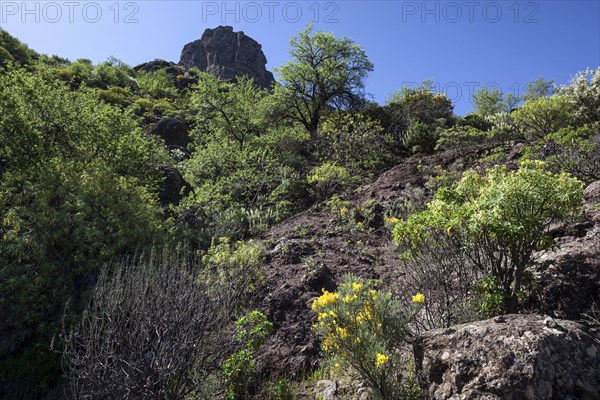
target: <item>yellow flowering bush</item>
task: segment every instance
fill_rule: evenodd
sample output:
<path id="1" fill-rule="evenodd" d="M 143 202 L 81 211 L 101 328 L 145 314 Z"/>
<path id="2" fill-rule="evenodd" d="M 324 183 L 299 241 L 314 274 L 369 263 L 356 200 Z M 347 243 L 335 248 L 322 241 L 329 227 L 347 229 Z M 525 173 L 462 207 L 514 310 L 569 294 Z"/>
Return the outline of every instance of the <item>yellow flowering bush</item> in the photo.
<path id="1" fill-rule="evenodd" d="M 402 343 L 408 332 L 408 321 L 413 315 L 401 315 L 397 312 L 400 308 L 389 292 L 377 290 L 376 282 L 349 275 L 345 277 L 337 292 L 333 293 L 323 289 L 322 295 L 313 301 L 312 309 L 317 315 L 317 320 L 313 327 L 315 331 L 322 339 L 322 350 L 338 364 L 343 366 L 345 370 L 352 369 L 359 373 L 363 380 L 372 388 L 374 397 L 382 399 L 404 398 L 409 385 L 397 377 L 402 361 L 396 351 Z"/>

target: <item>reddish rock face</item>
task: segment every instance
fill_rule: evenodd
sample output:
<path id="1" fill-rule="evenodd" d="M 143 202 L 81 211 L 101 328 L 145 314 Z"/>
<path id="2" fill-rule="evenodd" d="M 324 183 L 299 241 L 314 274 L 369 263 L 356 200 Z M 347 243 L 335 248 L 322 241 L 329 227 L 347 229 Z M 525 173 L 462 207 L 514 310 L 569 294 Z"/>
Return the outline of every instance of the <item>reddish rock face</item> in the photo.
<path id="1" fill-rule="evenodd" d="M 180 59 L 180 64 L 188 68 L 194 67 L 214 75 L 226 81 L 234 80 L 236 77 L 245 75 L 253 78 L 258 87 L 270 88 L 274 81 L 273 74 L 265 69 L 267 60 L 259 43 L 242 32 L 234 32 L 231 26 L 220 26 L 214 29 L 206 29 L 201 38 L 184 46 Z"/>

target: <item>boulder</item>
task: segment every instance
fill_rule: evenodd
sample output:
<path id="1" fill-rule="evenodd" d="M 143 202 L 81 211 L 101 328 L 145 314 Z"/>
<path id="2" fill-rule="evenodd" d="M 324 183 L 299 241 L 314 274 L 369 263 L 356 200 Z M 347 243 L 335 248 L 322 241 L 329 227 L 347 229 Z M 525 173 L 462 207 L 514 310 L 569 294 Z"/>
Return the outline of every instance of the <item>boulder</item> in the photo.
<path id="1" fill-rule="evenodd" d="M 208 72 L 226 81 L 233 81 L 239 76 L 245 75 L 251 77 L 260 88 L 270 88 L 274 82 L 273 74 L 266 69 L 267 60 L 259 43 L 242 32 L 234 32 L 232 26 L 220 26 L 214 29 L 206 29 L 201 38 L 185 45 L 181 53 L 180 64 L 187 68 L 195 67 L 202 71 Z"/>
<path id="2" fill-rule="evenodd" d="M 185 181 L 178 170 L 169 166 L 162 166 L 160 168 L 163 174 L 164 178 L 159 187 L 159 199 L 164 211 L 167 213 L 170 205 L 178 205 L 182 198 L 186 196 L 191 190 L 189 183 Z"/>
<path id="3" fill-rule="evenodd" d="M 190 129 L 188 123 L 182 120 L 177 118 L 166 117 L 157 123 L 149 126 L 148 133 L 156 135 L 162 138 L 169 149 L 176 148 L 186 148 L 191 140 L 188 133 Z"/>
<path id="4" fill-rule="evenodd" d="M 571 399 L 600 399 L 600 338 L 592 336 L 580 323 L 531 314 L 527 315 L 508 315 L 503 318 L 492 319 L 426 332 L 417 337 L 413 345 L 418 379 L 428 399 L 502 399 L 506 400 Z"/>

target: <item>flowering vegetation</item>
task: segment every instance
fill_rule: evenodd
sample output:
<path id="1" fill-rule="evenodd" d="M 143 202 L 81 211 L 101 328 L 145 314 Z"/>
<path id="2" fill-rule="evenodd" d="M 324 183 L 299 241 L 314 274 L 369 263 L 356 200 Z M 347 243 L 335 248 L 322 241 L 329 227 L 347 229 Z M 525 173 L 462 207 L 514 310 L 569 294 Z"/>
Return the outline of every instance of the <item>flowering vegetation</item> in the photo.
<path id="1" fill-rule="evenodd" d="M 263 267 L 265 262 L 306 262 L 308 287 L 320 289 L 319 273 L 338 267 L 324 253 L 339 250 L 346 266 L 353 257 L 364 265 L 387 265 L 389 231 L 402 247 L 401 281 L 374 282 L 348 276 L 335 292 L 324 291 L 314 303 L 315 329 L 332 364 L 362 378 L 379 398 L 394 399 L 415 397 L 401 348 L 409 334 L 471 321 L 487 314 L 514 311 L 532 303 L 537 284 L 529 269 L 538 251 L 553 246 L 556 224 L 576 217 L 582 196 L 582 184 L 600 180 L 600 68 L 581 72 L 565 87 L 555 87 L 551 81 L 534 80 L 520 98 L 484 88 L 474 95 L 474 113 L 463 117 L 454 114 L 452 101 L 427 81 L 415 88 L 403 87 L 383 106 L 365 97 L 365 79 L 374 66 L 357 43 L 308 28 L 291 41 L 291 60 L 278 70 L 277 84 L 265 91 L 243 76 L 227 82 L 197 69 L 152 62 L 133 68 L 113 58 L 99 65 L 36 54 L 0 28 L 0 399 L 41 399 L 65 383 L 61 376 L 78 374 L 72 363 L 62 372 L 60 354 L 89 361 L 79 373 L 96 374 L 103 380 L 93 390 L 116 389 L 111 398 L 123 398 L 124 372 L 143 398 L 163 398 L 156 393 L 181 393 L 198 398 L 244 397 L 255 389 L 252 371 L 257 345 L 233 340 L 234 322 L 252 306 L 263 303 L 274 315 L 287 312 L 287 303 L 265 295 L 262 289 L 290 276 Z M 189 271 L 174 261 L 159 271 L 125 267 L 124 261 L 163 247 L 180 250 L 196 261 Z M 287 239 L 278 243 L 281 230 L 269 228 L 310 208 Z M 58 340 L 60 333 L 88 325 L 99 330 L 78 331 L 86 346 Z M 115 336 L 102 347 L 96 338 L 105 334 L 96 315 L 109 315 L 117 326 L 105 325 Z M 401 179 L 381 179 L 366 192 L 357 186 L 374 182 L 380 172 L 398 166 Z M 153 358 L 146 343 L 156 337 L 155 363 L 142 375 L 137 364 Z M 281 380 L 271 398 L 289 396 L 287 381 Z M 109 373 L 102 359 L 127 362 L 132 371 L 113 363 Z M 303 220 L 313 218 L 313 210 L 323 222 L 317 227 Z M 103 274 L 126 277 L 121 281 L 103 280 Z M 181 368 L 169 358 L 183 353 Z M 125 283 L 132 285 L 128 290 L 107 290 Z M 206 350 L 210 358 L 187 359 Z M 307 335 L 299 335 L 293 345 L 296 350 Z M 149 393 L 148 374 L 157 378 Z M 88 302 L 102 291 L 104 301 Z M 256 314 L 252 324 L 267 326 Z M 390 276 L 397 269 L 394 264 L 382 276 Z M 292 307 L 305 307 L 304 301 L 294 301 Z M 211 344 L 227 338 L 228 346 Z M 210 306 L 228 314 L 217 316 Z M 166 376 L 174 369 L 180 378 Z M 102 356 L 86 356 L 87 349 Z M 171 350 L 182 343 L 182 352 Z M 81 388 L 75 397 L 86 397 Z"/>
<path id="2" fill-rule="evenodd" d="M 381 399 L 408 398 L 416 395 L 409 378 L 402 378 L 401 371 L 406 364 L 398 351 L 409 332 L 408 325 L 411 315 L 398 315 L 399 306 L 397 301 L 393 299 L 391 293 L 377 290 L 374 281 L 366 280 L 349 275 L 344 280 L 337 292 L 330 292 L 324 289 L 321 296 L 315 299 L 312 304 L 312 309 L 317 315 L 317 321 L 313 328 L 322 339 L 322 350 L 333 358 L 340 368 L 345 367 L 356 371 L 372 389 L 374 395 Z"/>

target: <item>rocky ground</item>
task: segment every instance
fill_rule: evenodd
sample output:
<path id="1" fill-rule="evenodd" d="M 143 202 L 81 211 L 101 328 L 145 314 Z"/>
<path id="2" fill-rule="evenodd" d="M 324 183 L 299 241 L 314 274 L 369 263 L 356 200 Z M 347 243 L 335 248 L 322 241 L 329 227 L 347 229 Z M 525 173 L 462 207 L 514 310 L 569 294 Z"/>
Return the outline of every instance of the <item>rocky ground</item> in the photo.
<path id="1" fill-rule="evenodd" d="M 421 361 L 419 378 L 430 398 L 476 399 L 481 398 L 570 398 L 596 398 L 600 384 L 600 370 L 597 353 L 600 349 L 600 334 L 584 324 L 569 321 L 582 320 L 595 300 L 600 303 L 600 211 L 595 207 L 600 201 L 600 181 L 586 188 L 584 214 L 580 222 L 567 226 L 554 227 L 553 234 L 557 241 L 557 248 L 539 255 L 533 271 L 542 287 L 534 311 L 539 314 L 507 317 L 507 321 L 500 324 L 490 320 L 454 328 L 455 334 L 449 336 L 448 331 L 431 331 L 419 337 L 415 353 Z M 368 203 L 372 211 L 364 230 L 358 229 L 324 206 L 316 206 L 273 227 L 263 238 L 269 247 L 266 284 L 259 297 L 257 307 L 274 323 L 275 333 L 260 353 L 258 366 L 261 377 L 285 376 L 298 379 L 307 376 L 319 366 L 320 344 L 310 330 L 315 318 L 310 307 L 313 299 L 320 295 L 322 288 L 334 291 L 344 274 L 351 273 L 367 278 L 381 279 L 385 286 L 400 275 L 398 252 L 383 219 L 384 211 L 404 196 L 407 189 L 424 186 L 432 168 L 436 166 L 457 170 L 465 159 L 457 160 L 447 154 L 427 157 L 415 156 L 407 159 L 355 193 L 348 196 L 355 210 Z M 354 387 L 352 398 L 358 398 L 359 383 L 347 383 L 324 380 L 306 393 L 318 392 L 324 399 L 349 398 L 350 387 Z M 570 354 L 580 354 L 577 359 L 561 364 L 554 363 Z M 435 371 L 435 362 L 448 364 L 445 371 Z M 480 149 L 465 157 L 477 157 L 484 150 Z M 546 316 L 563 319 L 548 323 Z M 511 388 L 516 388 L 512 396 L 506 397 Z"/>

